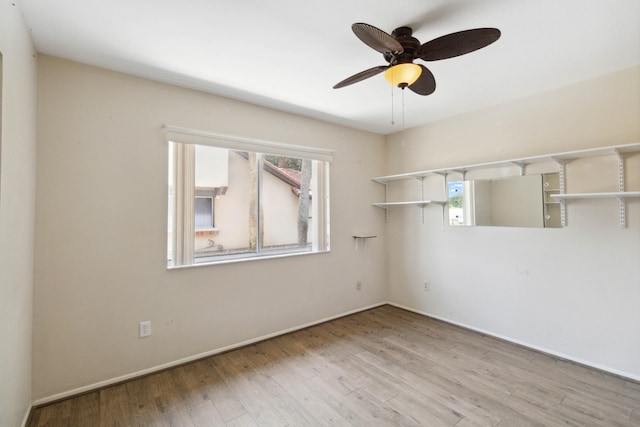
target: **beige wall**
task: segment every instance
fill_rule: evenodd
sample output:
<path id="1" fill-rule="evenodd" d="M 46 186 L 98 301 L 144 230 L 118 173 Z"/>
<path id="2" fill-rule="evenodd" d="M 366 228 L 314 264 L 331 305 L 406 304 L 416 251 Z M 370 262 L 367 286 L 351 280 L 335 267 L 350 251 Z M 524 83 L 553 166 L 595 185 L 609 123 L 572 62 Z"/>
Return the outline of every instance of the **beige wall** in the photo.
<path id="1" fill-rule="evenodd" d="M 36 97 L 36 61 L 28 30 L 18 9 L 9 2 L 0 2 L 0 52 L 2 56 L 2 76 L 0 80 L 2 87 L 0 153 L 0 426 L 19 426 L 23 421 L 31 403 L 31 341 L 33 274 L 33 232 L 35 195 Z"/>
<path id="2" fill-rule="evenodd" d="M 385 300 L 640 379 L 640 344 L 635 339 L 640 318 L 633 301 L 639 301 L 640 207 L 637 200 L 628 201 L 628 228 L 620 230 L 617 223 L 617 201 L 584 201 L 569 206 L 569 227 L 559 230 L 478 227 L 442 228 L 442 211 L 426 208 L 423 223 L 418 209 L 393 210 L 386 226 L 383 212 L 369 205 L 384 196 L 381 187 L 369 181 L 372 176 L 639 141 L 640 137 L 640 69 L 634 69 L 424 126 L 385 138 L 186 89 L 179 88 L 42 55 L 39 60 L 37 169 L 33 374 L 33 399 L 41 401 L 181 360 L 378 303 Z M 167 271 L 165 263 L 167 145 L 160 127 L 164 123 L 275 141 L 337 149 L 332 168 L 331 253 Z M 25 405 L 27 369 L 24 361 L 8 365 L 24 372 L 10 375 L 24 397 L 10 397 L 12 411 Z M 380 238 L 368 240 L 366 252 L 354 252 L 353 233 L 377 233 Z M 29 273 L 19 266 L 30 261 L 25 248 L 18 264 L 12 265 L 29 293 Z M 138 339 L 138 321 L 152 320 L 152 337 Z M 27 358 L 26 330 L 6 335 L 21 344 L 21 351 Z M 633 156 L 630 189 L 638 190 L 638 156 Z M 27 146 L 22 155 L 22 174 L 34 173 Z M 588 178 L 594 163 L 572 166 L 574 173 Z M 5 141 L 3 137 L 2 201 L 12 193 L 6 193 Z M 29 234 L 28 219 L 20 217 L 19 224 Z M 423 292 L 423 281 L 430 281 L 430 293 Z M 23 127 L 29 142 L 34 129 Z M 363 291 L 354 290 L 357 280 L 363 281 Z M 28 302 L 22 301 L 21 308 L 31 310 Z M 32 93 L 27 85 L 21 92 Z"/>
<path id="3" fill-rule="evenodd" d="M 640 134 L 640 121 L 637 116 L 640 105 L 639 86 L 640 72 L 638 67 L 620 71 L 598 78 L 493 107 L 464 114 L 388 136 L 386 174 L 465 164 L 480 163 L 564 151 L 627 143 L 637 141 Z"/>
<path id="4" fill-rule="evenodd" d="M 378 190 L 368 178 L 383 172 L 384 137 L 205 94 L 45 56 L 39 57 L 38 163 L 35 268 L 33 395 L 38 400 L 233 345 L 387 300 L 383 258 L 384 238 L 369 243 L 366 253 L 354 251 L 353 232 L 377 232 L 382 214 L 368 205 Z M 167 146 L 161 127 L 164 123 L 267 140 L 336 149 L 331 171 L 331 253 L 173 270 L 166 270 Z M 152 337 L 138 339 L 138 322 L 152 320 Z M 356 291 L 356 281 L 363 280 L 363 291 Z"/>
<path id="5" fill-rule="evenodd" d="M 387 227 L 389 297 L 397 304 L 625 375 L 640 379 L 640 311 L 636 308 L 640 297 L 640 198 L 627 201 L 627 229 L 619 229 L 617 199 L 575 201 L 567 206 L 568 228 L 546 229 L 491 227 L 443 227 L 439 209 L 426 209 L 424 225 L 414 210 L 395 210 Z M 634 68 L 519 100 L 466 114 L 389 136 L 387 146 L 387 173 L 392 174 L 502 160 L 640 141 L 640 68 Z M 617 189 L 617 164 L 615 158 L 601 160 L 593 159 L 571 162 L 567 167 L 567 191 L 613 191 Z M 640 153 L 627 158 L 627 190 L 640 191 Z M 430 292 L 423 291 L 424 281 L 430 282 Z"/>

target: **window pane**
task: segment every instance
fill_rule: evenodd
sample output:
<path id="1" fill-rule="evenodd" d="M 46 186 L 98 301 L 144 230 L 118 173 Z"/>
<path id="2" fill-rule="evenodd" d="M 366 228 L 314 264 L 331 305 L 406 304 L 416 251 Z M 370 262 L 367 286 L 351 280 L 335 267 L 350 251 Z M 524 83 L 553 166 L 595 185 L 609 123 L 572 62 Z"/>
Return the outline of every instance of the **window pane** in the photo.
<path id="1" fill-rule="evenodd" d="M 215 189 L 216 194 L 214 203 L 215 231 L 206 236 L 197 237 L 195 258 L 196 262 L 208 262 L 217 256 L 250 252 L 250 222 L 249 218 L 251 181 L 249 164 L 250 160 L 247 153 L 240 153 L 225 149 L 202 147 L 209 150 L 203 150 L 204 155 L 199 158 L 200 151 L 196 150 L 196 166 L 195 186 L 200 187 L 218 185 Z M 218 181 L 214 182 L 210 180 L 221 168 L 224 172 L 218 176 Z M 212 150 L 217 150 L 217 155 L 213 155 Z"/>
<path id="2" fill-rule="evenodd" d="M 207 198 L 201 197 L 197 197 L 195 200 L 195 228 L 198 229 L 209 228 L 213 228 L 213 199 L 208 197 Z"/>
<path id="3" fill-rule="evenodd" d="M 175 237 L 174 226 L 175 226 L 174 217 L 176 204 L 175 195 L 175 182 L 174 184 L 175 176 L 174 151 L 175 150 L 174 143 L 169 143 L 168 162 L 168 194 L 167 239 L 167 262 L 169 266 L 174 265 L 174 250 L 173 246 Z"/>
<path id="4" fill-rule="evenodd" d="M 262 250 L 270 250 L 311 248 L 310 220 L 312 209 L 312 200 L 310 186 L 312 182 L 312 161 L 289 157 L 277 156 L 265 156 L 261 193 L 261 205 L 263 213 L 263 231 Z"/>

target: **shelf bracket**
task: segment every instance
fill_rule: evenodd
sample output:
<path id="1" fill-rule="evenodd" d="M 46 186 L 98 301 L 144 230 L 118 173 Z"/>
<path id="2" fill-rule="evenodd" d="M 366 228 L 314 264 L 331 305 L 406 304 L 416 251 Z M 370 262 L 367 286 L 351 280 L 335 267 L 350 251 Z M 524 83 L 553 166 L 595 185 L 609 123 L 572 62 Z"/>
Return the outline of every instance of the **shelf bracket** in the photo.
<path id="1" fill-rule="evenodd" d="M 512 163 L 520 168 L 520 174 L 521 176 L 525 175 L 527 164 L 528 163 L 517 161 L 512 161 Z"/>
<path id="2" fill-rule="evenodd" d="M 616 154 L 617 154 L 618 170 L 618 182 L 619 186 L 618 191 L 620 192 L 624 192 L 625 182 L 624 160 L 624 156 L 619 150 L 615 150 Z"/>
<path id="3" fill-rule="evenodd" d="M 552 159 L 559 164 L 559 188 L 560 194 L 565 194 L 565 184 L 566 162 L 564 159 L 554 158 Z M 566 203 L 565 199 L 560 199 L 560 207 L 561 227 L 566 227 L 567 223 L 566 214 Z"/>
<path id="4" fill-rule="evenodd" d="M 389 208 L 385 206 L 381 207 L 380 208 L 384 209 L 385 213 L 385 223 L 388 223 L 389 219 Z"/>
<path id="5" fill-rule="evenodd" d="M 385 204 L 388 200 L 388 183 L 386 182 L 378 182 L 384 186 L 384 198 Z M 388 207 L 380 207 L 385 210 L 385 223 L 388 223 L 389 219 L 389 211 Z M 356 243 L 357 245 L 357 240 Z"/>
<path id="6" fill-rule="evenodd" d="M 620 151 L 616 149 L 615 152 L 617 156 L 618 170 L 618 191 L 622 193 L 624 192 L 625 184 L 624 158 L 624 155 Z M 619 205 L 619 212 L 620 228 L 626 228 L 626 201 L 624 197 L 618 197 Z"/>
<path id="7" fill-rule="evenodd" d="M 420 195 L 419 201 L 420 200 L 424 200 L 424 182 L 425 176 L 421 176 L 416 178 L 421 182 Z M 421 216 L 422 224 L 424 224 L 425 218 L 425 216 L 424 209 L 426 205 L 422 204 L 417 206 L 421 208 Z"/>
<path id="8" fill-rule="evenodd" d="M 619 214 L 620 228 L 626 228 L 626 202 L 624 197 L 618 197 L 619 205 Z"/>
<path id="9" fill-rule="evenodd" d="M 451 171 L 461 174 L 462 180 L 463 181 L 467 180 L 466 179 L 466 175 L 467 171 L 466 169 L 456 169 Z"/>

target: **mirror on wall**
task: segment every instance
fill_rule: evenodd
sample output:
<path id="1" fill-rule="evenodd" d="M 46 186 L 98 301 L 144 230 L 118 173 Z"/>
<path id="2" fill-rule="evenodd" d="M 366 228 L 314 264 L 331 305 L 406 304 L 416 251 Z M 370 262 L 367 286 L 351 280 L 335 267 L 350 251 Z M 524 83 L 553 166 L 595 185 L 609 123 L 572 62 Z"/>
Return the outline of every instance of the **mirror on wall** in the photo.
<path id="1" fill-rule="evenodd" d="M 560 208 L 559 203 L 553 200 L 549 195 L 559 193 L 559 173 L 528 175 L 466 181 L 447 181 L 447 186 L 449 205 L 449 224 L 453 226 L 496 226 L 519 227 L 560 227 Z"/>

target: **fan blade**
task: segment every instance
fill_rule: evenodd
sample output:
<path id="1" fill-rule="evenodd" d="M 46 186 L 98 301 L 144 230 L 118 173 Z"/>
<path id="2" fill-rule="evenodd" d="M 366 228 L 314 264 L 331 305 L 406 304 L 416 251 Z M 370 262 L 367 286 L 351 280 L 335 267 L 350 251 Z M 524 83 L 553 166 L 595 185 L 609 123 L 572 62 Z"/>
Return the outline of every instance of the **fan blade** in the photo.
<path id="1" fill-rule="evenodd" d="M 436 87 L 436 82 L 434 77 L 432 73 L 424 65 L 420 65 L 422 72 L 420 76 L 412 85 L 408 86 L 409 89 L 418 94 L 424 96 L 429 95 L 435 91 Z"/>
<path id="2" fill-rule="evenodd" d="M 352 30 L 359 39 L 370 47 L 379 52 L 384 54 L 387 53 L 399 53 L 403 52 L 403 48 L 401 44 L 389 34 L 375 27 L 365 23 L 354 23 L 352 26 Z"/>
<path id="3" fill-rule="evenodd" d="M 389 66 L 377 66 L 358 73 L 352 76 L 347 78 L 333 86 L 334 90 L 335 89 L 341 88 L 355 83 L 361 81 L 378 74 L 387 69 Z"/>
<path id="4" fill-rule="evenodd" d="M 432 40 L 423 44 L 418 51 L 416 56 L 426 61 L 432 61 L 450 58 L 466 54 L 487 46 L 499 39 L 501 34 L 500 30 L 493 28 L 478 28 L 452 33 Z"/>

